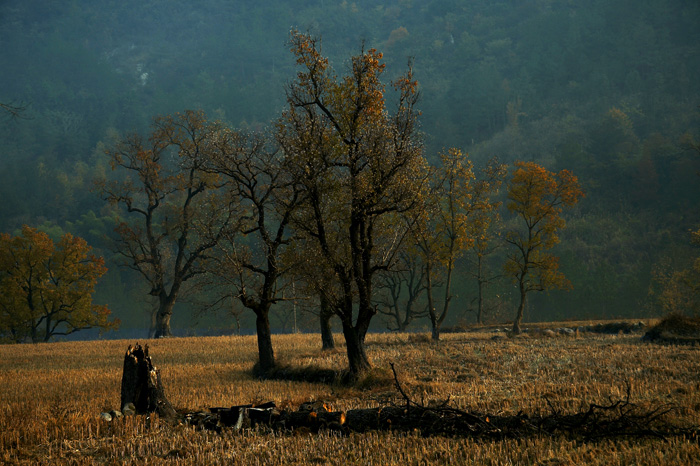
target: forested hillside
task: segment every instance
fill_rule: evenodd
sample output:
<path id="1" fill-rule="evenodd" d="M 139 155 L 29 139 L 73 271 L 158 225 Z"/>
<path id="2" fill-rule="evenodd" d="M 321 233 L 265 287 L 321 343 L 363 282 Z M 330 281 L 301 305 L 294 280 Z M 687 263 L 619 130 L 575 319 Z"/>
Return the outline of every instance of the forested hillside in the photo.
<path id="1" fill-rule="evenodd" d="M 109 0 L 54 2 L 43 0 L 7 0 L 0 4 L 0 102 L 27 108 L 16 118 L 0 113 L 0 232 L 14 233 L 27 223 L 57 237 L 67 231 L 84 238 L 106 259 L 109 271 L 99 284 L 96 302 L 107 304 L 122 321 L 123 329 L 149 327 L 151 306 L 145 285 L 119 266 L 106 238 L 114 235 L 115 215 L 93 189 L 94 178 L 112 175 L 105 152 L 122 135 L 135 131 L 146 132 L 153 117 L 197 108 L 235 128 L 259 130 L 281 116 L 289 83 L 296 77 L 294 56 L 290 52 L 290 29 L 305 30 L 322 39 L 323 50 L 338 74 L 346 73 L 349 57 L 364 49 L 376 48 L 384 54 L 386 84 L 403 71 L 410 56 L 420 91 L 420 127 L 428 160 L 435 163 L 441 150 L 452 146 L 470 153 L 477 169 L 493 157 L 511 166 L 517 160 L 538 162 L 551 170 L 570 169 L 580 181 L 587 196 L 566 216 L 568 225 L 556 250 L 573 290 L 536 294 L 529 302 L 528 319 L 655 316 L 662 312 L 657 301 L 659 278 L 689 266 L 698 253 L 691 243 L 690 231 L 700 228 L 700 30 L 700 3 L 695 0 L 559 0 L 459 1 L 455 0 L 337 1 L 255 1 Z M 474 321 L 475 285 L 466 256 L 459 264 L 452 323 Z M 515 308 L 513 284 L 506 278 L 495 279 L 488 289 L 490 319 L 511 319 Z M 273 327 L 292 329 L 291 302 L 277 311 Z M 188 313 L 178 314 L 172 325 L 179 329 L 202 320 L 202 328 L 215 325 Z M 502 267 L 502 252 L 494 253 L 490 266 L 496 275 Z M 299 318 L 299 325 L 315 325 L 316 318 Z M 229 316 L 216 326 L 234 326 Z M 416 320 L 416 329 L 428 324 Z"/>

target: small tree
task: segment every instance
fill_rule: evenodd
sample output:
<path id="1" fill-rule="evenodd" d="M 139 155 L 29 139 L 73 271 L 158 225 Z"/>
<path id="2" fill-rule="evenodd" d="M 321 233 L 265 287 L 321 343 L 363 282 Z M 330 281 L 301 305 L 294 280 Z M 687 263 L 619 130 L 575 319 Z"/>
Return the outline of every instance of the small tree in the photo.
<path id="1" fill-rule="evenodd" d="M 469 264 L 468 273 L 477 281 L 476 314 L 476 320 L 478 324 L 483 324 L 486 312 L 486 290 L 489 284 L 503 276 L 502 272 L 492 272 L 489 266 L 489 259 L 502 245 L 500 238 L 502 230 L 499 212 L 501 201 L 489 201 L 485 206 L 474 213 L 468 226 L 469 235 L 473 238 L 473 243 L 468 253 L 467 260 Z M 481 179 L 490 182 L 494 196 L 499 189 L 507 173 L 506 165 L 500 163 L 494 158 L 483 171 Z"/>
<path id="2" fill-rule="evenodd" d="M 46 234 L 24 225 L 20 236 L 0 235 L 0 333 L 18 342 L 30 337 L 33 342 L 48 341 L 54 336 L 71 334 L 81 330 L 97 327 L 107 330 L 117 328 L 118 320 L 108 321 L 110 312 L 106 307 L 93 304 L 92 297 L 97 280 L 106 272 L 103 259 L 90 254 L 91 249 L 83 239 L 67 233 L 55 244 Z"/>
<path id="3" fill-rule="evenodd" d="M 559 242 L 558 232 L 565 227 L 565 220 L 561 217 L 562 207 L 573 207 L 584 194 L 576 177 L 566 169 L 556 174 L 548 171 L 534 162 L 515 162 L 516 170 L 509 184 L 507 208 L 518 217 L 522 228 L 507 231 L 506 240 L 515 250 L 508 255 L 505 266 L 505 273 L 513 278 L 519 288 L 520 300 L 513 326 L 513 332 L 519 335 L 527 294 L 532 291 L 542 291 L 555 288 L 564 289 L 572 285 L 558 269 L 558 258 L 548 251 Z"/>
<path id="4" fill-rule="evenodd" d="M 453 148 L 441 154 L 441 165 L 435 169 L 430 199 L 426 210 L 420 213 L 412 228 L 413 236 L 421 256 L 424 269 L 425 287 L 428 304 L 428 314 L 431 321 L 433 340 L 439 340 L 440 328 L 448 314 L 453 297 L 452 290 L 453 277 L 457 261 L 465 251 L 472 247 L 477 237 L 484 233 L 479 229 L 488 225 L 482 221 L 474 222 L 475 217 L 483 218 L 486 213 L 491 211 L 496 207 L 490 198 L 500 185 L 505 169 L 502 165 L 496 163 L 487 171 L 484 178 L 477 180 L 474 174 L 472 164 L 467 155 L 461 151 Z M 438 287 L 435 281 L 442 277 L 442 301 L 439 306 L 434 292 Z"/>
<path id="5" fill-rule="evenodd" d="M 391 270 L 379 275 L 378 288 L 384 292 L 380 299 L 378 311 L 386 317 L 388 330 L 403 332 L 416 319 L 428 316 L 427 310 L 418 307 L 419 298 L 425 290 L 425 269 L 415 249 L 408 248 L 399 253 L 397 262 Z"/>

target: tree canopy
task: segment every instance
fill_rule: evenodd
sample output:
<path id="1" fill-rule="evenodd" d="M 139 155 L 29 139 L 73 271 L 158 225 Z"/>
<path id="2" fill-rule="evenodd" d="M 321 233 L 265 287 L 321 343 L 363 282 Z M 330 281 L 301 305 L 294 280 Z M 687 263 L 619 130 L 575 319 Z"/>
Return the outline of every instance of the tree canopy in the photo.
<path id="1" fill-rule="evenodd" d="M 559 232 L 567 224 L 561 215 L 563 208 L 574 206 L 584 194 L 576 177 L 569 170 L 563 170 L 556 174 L 533 162 L 517 162 L 515 171 L 509 183 L 507 209 L 516 215 L 519 225 L 506 233 L 506 240 L 512 247 L 504 266 L 506 274 L 512 277 L 519 287 L 520 301 L 513 327 L 514 333 L 519 333 L 527 294 L 532 291 L 542 291 L 554 288 L 569 288 L 570 283 L 559 269 L 559 262 L 557 257 L 549 251 L 559 242 Z"/>
<path id="2" fill-rule="evenodd" d="M 109 320 L 110 312 L 106 306 L 93 304 L 92 299 L 97 281 L 106 271 L 103 259 L 90 254 L 91 249 L 83 239 L 67 233 L 55 244 L 46 233 L 24 226 L 20 235 L 14 236 L 7 234 L 0 235 L 0 335 L 18 342 L 29 339 L 33 342 L 47 342 L 54 336 L 69 335 L 78 331 L 97 327 L 104 331 L 118 327 L 119 320 Z"/>
<path id="3" fill-rule="evenodd" d="M 371 366 L 364 349 L 365 337 L 376 311 L 374 297 L 374 278 L 377 272 L 390 266 L 406 233 L 397 227 L 397 214 L 417 206 L 426 171 L 426 164 L 416 126 L 418 89 L 411 67 L 393 83 L 397 96 L 396 106 L 391 114 L 387 108 L 384 86 L 380 78 L 385 69 L 381 53 L 374 49 L 362 50 L 351 58 L 347 75 L 340 77 L 335 75 L 327 58 L 321 54 L 320 42 L 311 35 L 293 32 L 291 46 L 299 68 L 296 80 L 290 84 L 287 94 L 288 106 L 279 122 L 281 144 L 305 201 L 298 214 L 295 224 L 305 239 L 303 245 L 308 249 L 307 260 L 323 261 L 319 272 L 333 274 L 325 297 L 340 319 L 347 346 L 350 372 L 354 377 Z"/>

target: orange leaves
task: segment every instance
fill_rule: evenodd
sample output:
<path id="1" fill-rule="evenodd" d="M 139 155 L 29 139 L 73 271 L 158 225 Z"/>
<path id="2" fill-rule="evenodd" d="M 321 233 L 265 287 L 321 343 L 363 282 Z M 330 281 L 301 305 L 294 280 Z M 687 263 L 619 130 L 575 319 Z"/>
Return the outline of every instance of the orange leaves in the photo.
<path id="1" fill-rule="evenodd" d="M 107 320 L 109 312 L 104 306 L 92 305 L 91 298 L 97 281 L 106 271 L 103 259 L 90 255 L 91 249 L 83 239 L 67 233 L 56 244 L 44 233 L 24 225 L 21 235 L 16 237 L 4 234 L 0 238 L 0 333 L 11 334 L 17 341 L 29 336 L 34 341 L 46 341 L 53 335 L 68 334 L 81 329 L 93 327 L 112 328 L 118 324 Z"/>
<path id="2" fill-rule="evenodd" d="M 533 162 L 516 162 L 516 170 L 511 180 L 508 195 L 508 209 L 520 215 L 525 221 L 529 228 L 544 222 L 548 228 L 553 231 L 563 226 L 563 221 L 559 216 L 562 210 L 562 206 L 574 206 L 584 194 L 576 177 L 569 170 L 563 170 L 556 174 L 548 171 L 541 166 Z"/>
<path id="3" fill-rule="evenodd" d="M 515 171 L 509 184 L 508 199 L 508 209 L 518 215 L 524 223 L 524 228 L 511 230 L 506 234 L 506 239 L 515 249 L 505 265 L 505 271 L 521 284 L 521 289 L 526 291 L 543 290 L 551 288 L 565 288 L 571 286 L 562 273 L 558 271 L 558 258 L 545 252 L 559 242 L 558 231 L 565 227 L 565 220 L 560 216 L 564 206 L 569 207 L 574 206 L 584 194 L 576 177 L 569 170 L 563 170 L 556 174 L 533 162 L 517 162 Z"/>
<path id="4" fill-rule="evenodd" d="M 414 235 L 425 261 L 431 261 L 434 268 L 439 267 L 448 271 L 453 268 L 457 259 L 468 249 L 474 247 L 478 242 L 480 247 L 486 247 L 486 233 L 491 221 L 491 215 L 499 204 L 491 198 L 497 191 L 505 174 L 505 168 L 496 163 L 484 171 L 485 177 L 478 180 L 467 154 L 456 148 L 451 148 L 440 154 L 441 164 L 433 170 L 430 192 L 426 199 L 425 203 L 415 217 Z"/>
<path id="5" fill-rule="evenodd" d="M 294 118 L 297 111 L 302 110 L 309 113 L 314 113 L 330 124 L 346 144 L 359 139 L 362 133 L 381 123 L 385 116 L 384 88 L 380 78 L 386 66 L 381 62 L 382 54 L 375 49 L 364 50 L 351 59 L 351 69 L 349 75 L 339 78 L 331 74 L 328 59 L 321 55 L 320 41 L 307 34 L 292 31 L 290 40 L 297 64 L 301 68 L 288 93 L 288 100 L 291 107 L 285 118 Z"/>

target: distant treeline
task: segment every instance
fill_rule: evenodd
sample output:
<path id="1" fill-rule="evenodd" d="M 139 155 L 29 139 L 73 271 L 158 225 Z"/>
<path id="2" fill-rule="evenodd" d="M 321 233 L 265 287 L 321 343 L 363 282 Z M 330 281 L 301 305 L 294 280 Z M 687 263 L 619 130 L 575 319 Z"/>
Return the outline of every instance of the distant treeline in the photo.
<path id="1" fill-rule="evenodd" d="M 110 271 L 103 279 L 95 300 L 109 305 L 127 328 L 148 326 L 151 307 L 142 285 L 128 272 L 117 267 L 108 241 L 116 222 L 92 187 L 93 179 L 110 172 L 104 152 L 120 135 L 136 130 L 145 132 L 153 117 L 187 109 L 203 109 L 211 119 L 221 119 L 236 128 L 259 130 L 278 117 L 285 103 L 285 87 L 296 76 L 288 42 L 290 28 L 308 31 L 323 38 L 324 51 L 340 75 L 347 71 L 347 59 L 363 47 L 380 49 L 387 64 L 387 83 L 411 56 L 421 92 L 421 125 L 428 159 L 435 161 L 441 148 L 460 147 L 479 165 L 496 155 L 503 163 L 531 159 L 553 170 L 571 169 L 582 182 L 587 196 L 570 216 L 558 250 L 562 269 L 573 284 L 573 291 L 532 296 L 528 317 L 534 319 L 654 315 L 659 312 L 651 292 L 670 271 L 686 267 L 696 255 L 688 233 L 700 224 L 700 156 L 690 148 L 700 139 L 700 4 L 695 0 L 630 0 L 574 2 L 568 0 L 518 1 L 397 0 L 381 3 L 366 1 L 267 2 L 211 0 L 53 2 L 42 0 L 9 0 L 0 4 L 0 102 L 27 107 L 18 118 L 0 114 L 0 231 L 14 233 L 24 224 L 39 227 L 57 239 L 65 230 L 85 238 L 107 260 Z M 460 265 L 454 320 L 471 321 L 475 290 L 467 279 L 467 263 Z M 504 280 L 490 290 L 502 302 L 508 303 L 514 287 Z M 275 317 L 278 326 L 291 328 L 287 310 Z M 511 310 L 494 309 L 491 317 L 511 316 Z M 190 315 L 172 327 L 187 327 L 193 319 Z M 207 329 L 209 316 L 194 318 Z M 299 317 L 300 327 L 316 321 Z"/>

